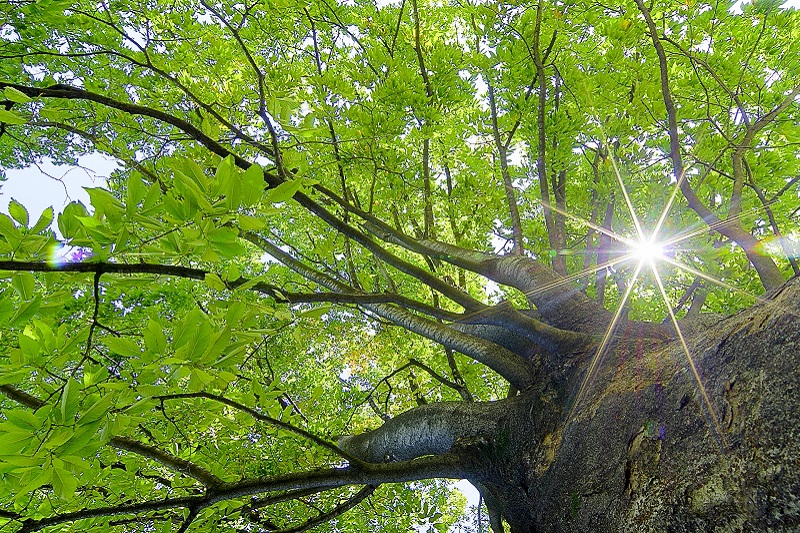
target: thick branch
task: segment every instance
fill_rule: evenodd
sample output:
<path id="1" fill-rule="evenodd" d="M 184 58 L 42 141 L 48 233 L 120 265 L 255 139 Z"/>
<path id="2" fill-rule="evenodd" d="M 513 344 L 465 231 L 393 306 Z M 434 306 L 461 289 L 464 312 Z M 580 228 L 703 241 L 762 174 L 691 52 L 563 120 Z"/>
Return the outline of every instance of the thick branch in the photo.
<path id="1" fill-rule="evenodd" d="M 378 304 L 365 307 L 382 317 L 406 329 L 438 343 L 445 347 L 459 352 L 485 365 L 496 372 L 519 390 L 524 390 L 532 384 L 534 379 L 534 374 L 532 366 L 518 355 L 500 346 L 458 331 L 431 320 L 416 316 L 407 311 L 391 305 Z"/>
<path id="2" fill-rule="evenodd" d="M 732 155 L 732 165 L 734 177 L 734 182 L 730 206 L 727 218 L 729 220 L 740 217 L 741 211 L 742 192 L 745 184 L 744 158 L 745 152 L 751 149 L 759 132 L 775 119 L 778 115 L 792 104 L 800 92 L 800 85 L 798 85 L 773 109 L 748 126 L 746 131 L 742 138 L 737 144 L 737 146 Z"/>
<path id="3" fill-rule="evenodd" d="M 394 417 L 375 430 L 355 436 L 343 437 L 338 445 L 361 459 L 370 463 L 383 462 L 405 461 L 428 455 L 439 455 L 448 452 L 457 440 L 492 435 L 498 425 L 503 402 L 449 402 L 423 405 Z"/>
<path id="4" fill-rule="evenodd" d="M 216 503 L 261 493 L 311 489 L 329 489 L 351 485 L 370 485 L 375 486 L 385 483 L 398 483 L 436 478 L 463 478 L 465 474 L 456 456 L 441 456 L 434 458 L 425 458 L 411 462 L 380 465 L 367 465 L 357 468 L 352 467 L 327 469 L 300 473 L 270 476 L 232 483 L 227 483 L 216 489 L 207 491 L 204 495 L 173 498 L 87 509 L 52 516 L 36 520 L 24 520 L 20 532 L 27 533 L 58 525 L 87 519 L 118 515 L 135 515 L 172 509 L 184 508 L 199 511 Z"/>
<path id="5" fill-rule="evenodd" d="M 361 305 L 371 303 L 392 303 L 427 314 L 436 318 L 453 321 L 461 319 L 463 315 L 448 312 L 403 296 L 389 293 L 382 294 L 360 293 L 296 293 L 285 291 L 273 285 L 261 282 L 250 285 L 251 281 L 244 277 L 225 283 L 231 290 L 247 285 L 250 289 L 275 298 L 278 302 L 291 303 L 325 303 Z M 199 280 L 203 280 L 209 272 L 205 270 L 179 266 L 144 263 L 125 264 L 100 262 L 71 263 L 56 265 L 40 262 L 12 261 L 0 261 L 0 270 L 39 272 L 74 272 L 102 274 L 139 274 L 164 275 Z"/>
<path id="6" fill-rule="evenodd" d="M 553 269 L 560 270 L 562 275 L 566 275 L 565 264 L 558 254 L 559 246 L 556 228 L 550 198 L 546 162 L 546 136 L 545 113 L 547 97 L 547 85 L 540 47 L 540 42 L 542 22 L 542 4 L 540 1 L 537 5 L 536 20 L 534 30 L 534 52 L 533 59 L 539 84 L 537 114 L 537 155 L 536 166 L 539 183 L 543 213 L 551 250 L 555 252 L 552 263 Z"/>
<path id="7" fill-rule="evenodd" d="M 312 488 L 333 488 L 351 485 L 377 485 L 385 483 L 399 483 L 424 479 L 441 478 L 463 478 L 466 473 L 461 466 L 459 458 L 454 455 L 447 454 L 436 457 L 423 458 L 412 461 L 387 464 L 365 464 L 355 467 L 326 469 L 296 474 L 286 474 L 227 484 L 212 495 L 210 503 L 261 493 Z"/>
<path id="8" fill-rule="evenodd" d="M 199 481 L 207 487 L 213 487 L 221 485 L 223 481 L 208 471 L 196 464 L 173 455 L 165 451 L 155 447 L 147 445 L 130 438 L 117 436 L 110 439 L 109 443 L 116 448 L 134 453 L 141 456 L 155 461 L 175 471 L 182 473 Z"/>
<path id="9" fill-rule="evenodd" d="M 0 270 L 15 271 L 44 272 L 71 272 L 108 274 L 140 274 L 165 275 L 200 280 L 204 280 L 208 272 L 204 270 L 178 266 L 141 263 L 129 264 L 98 262 L 69 263 L 57 265 L 41 262 L 11 261 L 0 261 Z"/>
<path id="10" fill-rule="evenodd" d="M 523 358 L 501 347 L 478 338 L 472 337 L 429 319 L 417 316 L 406 310 L 390 304 L 366 304 L 364 308 L 402 327 L 465 355 L 489 367 L 511 383 L 520 390 L 527 388 L 533 381 L 532 368 Z M 334 292 L 352 292 L 351 288 L 336 280 L 300 262 L 259 235 L 246 233 L 244 237 L 300 275 Z"/>
<path id="11" fill-rule="evenodd" d="M 564 355 L 567 353 L 579 351 L 585 348 L 592 342 L 590 336 L 567 329 L 561 329 L 536 319 L 519 311 L 506 302 L 503 302 L 483 313 L 476 313 L 459 322 L 465 324 L 480 324 L 498 326 L 531 340 L 552 354 Z"/>
<path id="12" fill-rule="evenodd" d="M 126 504 L 82 510 L 69 513 L 59 514 L 37 520 L 25 519 L 19 533 L 27 533 L 41 530 L 45 528 L 76 521 L 109 516 L 124 515 L 122 514 L 133 515 L 179 508 L 190 508 L 194 506 L 203 504 L 208 498 L 204 496 L 191 496 L 187 497 L 163 499 L 131 504 Z"/>
<path id="13" fill-rule="evenodd" d="M 549 325 L 576 332 L 593 333 L 604 329 L 610 317 L 610 313 L 579 291 L 568 278 L 564 278 L 548 267 L 542 265 L 537 261 L 524 256 L 514 256 L 502 257 L 471 250 L 467 250 L 444 243 L 432 241 L 424 241 L 424 245 L 435 251 L 437 255 L 447 261 L 482 275 L 498 283 L 513 287 L 523 292 L 531 303 L 536 306 Z"/>
<path id="14" fill-rule="evenodd" d="M 37 520 L 24 520 L 21 532 L 30 532 L 65 523 L 92 518 L 125 514 L 133 515 L 178 508 L 186 508 L 198 511 L 217 502 L 259 493 L 282 491 L 301 491 L 293 494 L 303 494 L 352 484 L 377 486 L 382 483 L 400 482 L 441 477 L 450 478 L 464 477 L 456 457 L 439 457 L 436 461 L 422 460 L 394 465 L 366 465 L 356 459 L 357 468 L 352 467 L 267 477 L 233 483 L 224 483 L 214 476 L 195 465 L 125 437 L 115 437 L 109 442 L 113 446 L 154 459 L 171 468 L 180 470 L 204 482 L 208 490 L 204 495 L 174 498 L 88 509 L 53 516 Z M 9 385 L 1 385 L 0 391 L 9 398 L 34 410 L 44 405 L 43 401 Z M 215 401 L 219 398 L 199 393 L 185 397 L 212 397 Z M 259 413 L 251 413 L 255 417 L 260 418 Z M 353 452 L 346 450 L 346 456 Z"/>
<path id="15" fill-rule="evenodd" d="M 513 243 L 512 254 L 524 255 L 524 248 L 522 228 L 520 218 L 515 192 L 508 168 L 508 161 L 506 144 L 502 142 L 498 124 L 498 115 L 494 87 L 487 73 L 487 81 L 493 137 L 497 149 L 502 179 L 512 224 L 512 237 Z"/>
<path id="16" fill-rule="evenodd" d="M 223 158 L 232 155 L 237 165 L 245 170 L 253 164 L 224 147 L 215 140 L 205 134 L 201 130 L 190 123 L 162 111 L 143 106 L 118 101 L 112 98 L 76 87 L 60 84 L 47 88 L 39 88 L 5 82 L 0 82 L 0 88 L 12 87 L 32 98 L 55 98 L 91 101 L 132 115 L 149 117 L 171 125 L 183 131 L 217 155 Z M 276 175 L 270 185 L 274 186 L 280 183 Z"/>

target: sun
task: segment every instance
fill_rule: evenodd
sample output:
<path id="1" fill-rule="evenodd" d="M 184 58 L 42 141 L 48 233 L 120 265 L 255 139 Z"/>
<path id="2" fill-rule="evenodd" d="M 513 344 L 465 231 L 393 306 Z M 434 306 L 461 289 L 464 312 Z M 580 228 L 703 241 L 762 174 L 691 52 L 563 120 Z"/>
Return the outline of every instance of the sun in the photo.
<path id="1" fill-rule="evenodd" d="M 580 221 L 601 233 L 624 244 L 626 252 L 614 261 L 603 263 L 602 268 L 610 268 L 618 262 L 634 261 L 635 266 L 629 275 L 625 290 L 601 341 L 592 356 L 570 411 L 568 420 L 572 420 L 586 397 L 606 356 L 615 349 L 612 341 L 619 325 L 625 315 L 626 306 L 642 273 L 649 270 L 652 274 L 652 279 L 667 309 L 668 317 L 685 356 L 686 366 L 692 375 L 696 391 L 701 400 L 701 410 L 720 448 L 724 450 L 728 447 L 719 419 L 690 352 L 658 268 L 662 262 L 676 267 L 719 285 L 728 286 L 725 283 L 671 258 L 673 245 L 690 237 L 694 232 L 665 239 L 659 239 L 660 233 L 685 177 L 685 173 L 676 179 L 670 195 L 655 224 L 649 228 L 645 228 L 640 221 L 630 197 L 625 183 L 613 158 L 611 158 L 612 167 L 635 229 L 635 237 L 624 237 L 610 230 L 560 210 L 563 215 Z"/>
<path id="2" fill-rule="evenodd" d="M 631 253 L 638 261 L 652 265 L 664 256 L 664 246 L 652 237 L 648 239 L 642 239 L 638 241 L 633 241 L 630 245 Z"/>

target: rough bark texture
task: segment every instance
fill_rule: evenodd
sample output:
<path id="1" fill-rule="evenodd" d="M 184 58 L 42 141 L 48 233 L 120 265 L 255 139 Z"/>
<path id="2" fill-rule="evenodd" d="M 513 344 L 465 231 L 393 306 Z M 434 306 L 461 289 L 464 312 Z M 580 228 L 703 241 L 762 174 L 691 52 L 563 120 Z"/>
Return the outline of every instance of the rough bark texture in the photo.
<path id="1" fill-rule="evenodd" d="M 613 350 L 604 357 L 589 392 L 574 410 L 574 402 L 593 354 L 575 357 L 549 369 L 549 379 L 515 397 L 492 404 L 462 404 L 461 408 L 428 406 L 405 414 L 376 431 L 358 437 L 348 449 L 353 452 L 364 450 L 366 460 L 380 460 L 369 446 L 392 441 L 393 424 L 406 429 L 411 419 L 417 428 L 448 428 L 447 443 L 434 450 L 421 430 L 418 442 L 407 433 L 382 460 L 408 459 L 418 455 L 448 452 L 459 455 L 470 480 L 480 487 L 492 512 L 501 514 L 513 533 L 596 531 L 679 532 L 800 531 L 800 371 L 800 279 L 794 279 L 765 301 L 735 316 L 682 328 L 718 422 L 708 413 L 679 341 L 641 338 L 638 328 L 622 328 Z"/>
<path id="2" fill-rule="evenodd" d="M 537 479 L 533 500 L 537 501 L 539 531 L 797 531 L 800 527 L 800 442 L 797 429 L 800 425 L 800 374 L 797 370 L 800 357 L 800 280 L 795 279 L 774 299 L 699 332 L 687 340 L 720 423 L 722 441 L 715 439 L 703 414 L 691 373 L 686 371 L 684 350 L 672 343 L 655 352 L 616 354 L 597 383 L 602 384 L 562 435 L 563 441 L 545 478 Z"/>

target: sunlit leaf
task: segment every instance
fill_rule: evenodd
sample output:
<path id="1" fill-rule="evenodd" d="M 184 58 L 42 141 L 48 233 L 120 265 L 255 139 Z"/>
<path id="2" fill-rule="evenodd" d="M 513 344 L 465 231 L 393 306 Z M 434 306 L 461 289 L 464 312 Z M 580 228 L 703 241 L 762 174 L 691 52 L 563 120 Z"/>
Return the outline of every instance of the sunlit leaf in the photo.
<path id="1" fill-rule="evenodd" d="M 9 212 L 13 218 L 23 226 L 25 227 L 28 225 L 28 221 L 29 217 L 27 209 L 20 203 L 13 199 L 9 203 L 8 208 Z"/>
<path id="2" fill-rule="evenodd" d="M 279 203 L 287 201 L 293 197 L 300 188 L 302 184 L 302 180 L 289 180 L 268 191 L 265 201 L 271 203 Z"/>
<path id="3" fill-rule="evenodd" d="M 29 121 L 25 117 L 15 112 L 6 110 L 4 109 L 0 109 L 0 123 L 4 123 L 12 125 L 18 125 L 25 124 Z"/>
<path id="4" fill-rule="evenodd" d="M 122 337 L 106 337 L 103 341 L 112 352 L 127 357 L 136 357 L 140 355 L 140 349 L 137 343 L 129 339 Z"/>
<path id="5" fill-rule="evenodd" d="M 16 103 L 27 103 L 32 101 L 32 99 L 22 92 L 17 89 L 13 87 L 8 86 L 3 89 L 4 96 L 9 100 Z"/>
<path id="6" fill-rule="evenodd" d="M 207 273 L 205 276 L 205 281 L 208 286 L 214 290 L 223 291 L 227 289 L 225 282 L 220 278 L 220 276 L 214 273 Z"/>
<path id="7" fill-rule="evenodd" d="M 31 233 L 37 233 L 41 232 L 50 227 L 54 217 L 54 212 L 52 207 L 47 207 L 41 214 L 37 221 L 31 229 Z"/>
<path id="8" fill-rule="evenodd" d="M 74 422 L 74 418 L 78 410 L 80 401 L 80 384 L 72 378 L 69 378 L 64 385 L 61 392 L 60 407 L 61 420 L 65 423 L 69 424 Z"/>

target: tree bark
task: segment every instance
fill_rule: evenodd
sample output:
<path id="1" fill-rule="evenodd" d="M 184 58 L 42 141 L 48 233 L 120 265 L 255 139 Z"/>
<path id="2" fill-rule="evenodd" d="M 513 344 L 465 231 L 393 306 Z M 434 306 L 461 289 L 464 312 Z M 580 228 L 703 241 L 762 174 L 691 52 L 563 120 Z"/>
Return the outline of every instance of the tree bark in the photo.
<path id="1" fill-rule="evenodd" d="M 800 278 L 795 278 L 766 300 L 734 316 L 715 321 L 711 326 L 688 322 L 681 325 L 689 352 L 701 376 L 702 390 L 688 369 L 689 362 L 680 342 L 641 338 L 635 326 L 622 329 L 598 369 L 592 387 L 573 404 L 593 354 L 587 352 L 548 374 L 543 381 L 514 398 L 489 403 L 428 405 L 406 412 L 377 430 L 345 440 L 343 448 L 367 461 L 396 461 L 434 454 L 457 455 L 465 473 L 502 516 L 512 533 L 593 531 L 797 531 L 800 526 L 800 467 L 800 439 L 796 437 L 800 421 L 800 374 L 796 370 L 800 361 Z M 504 527 L 495 520 L 493 530 L 497 533 Z M 705 394 L 714 412 L 707 412 Z"/>

